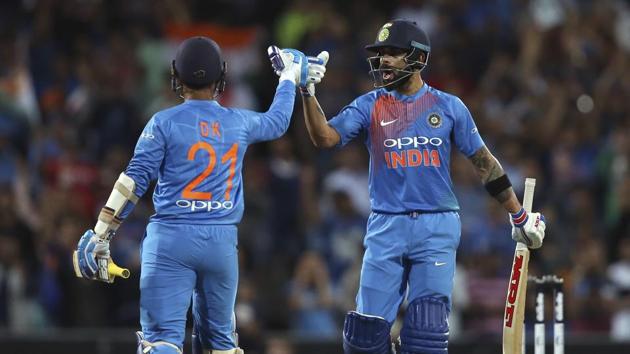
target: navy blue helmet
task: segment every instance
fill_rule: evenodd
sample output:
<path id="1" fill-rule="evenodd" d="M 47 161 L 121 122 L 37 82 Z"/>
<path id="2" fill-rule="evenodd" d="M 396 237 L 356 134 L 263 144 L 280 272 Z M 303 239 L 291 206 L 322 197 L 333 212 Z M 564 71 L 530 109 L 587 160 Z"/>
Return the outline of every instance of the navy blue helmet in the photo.
<path id="1" fill-rule="evenodd" d="M 192 89 L 201 89 L 216 83 L 215 90 L 219 93 L 223 92 L 225 86 L 226 64 L 223 60 L 220 48 L 216 42 L 206 37 L 199 36 L 189 38 L 182 42 L 178 48 L 175 59 L 172 62 L 171 70 L 172 88 L 176 92 L 181 89 L 182 84 Z"/>

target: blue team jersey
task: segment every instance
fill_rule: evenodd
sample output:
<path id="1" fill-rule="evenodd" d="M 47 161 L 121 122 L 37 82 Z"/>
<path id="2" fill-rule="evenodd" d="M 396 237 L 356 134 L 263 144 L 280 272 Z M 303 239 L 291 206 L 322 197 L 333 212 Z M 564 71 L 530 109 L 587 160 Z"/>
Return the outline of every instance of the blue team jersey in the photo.
<path id="1" fill-rule="evenodd" d="M 133 156 L 125 173 L 136 182 L 135 194 L 139 197 L 144 194 L 152 181 L 157 179 L 157 184 L 152 197 L 156 213 L 150 220 L 177 223 L 204 224 L 236 224 L 241 220 L 244 209 L 242 177 L 242 163 L 247 147 L 252 143 L 274 139 L 285 133 L 289 125 L 295 98 L 295 84 L 283 80 L 278 86 L 274 100 L 269 110 L 265 113 L 222 107 L 217 101 L 203 100 L 188 100 L 179 105 L 156 113 L 146 125 L 136 145 Z M 126 217 L 130 210 L 125 210 L 121 216 Z"/>
<path id="2" fill-rule="evenodd" d="M 395 91 L 388 92 L 384 89 L 377 89 L 359 97 L 328 122 L 341 136 L 340 146 L 344 145 L 357 136 L 362 136 L 370 154 L 369 181 L 372 211 L 386 213 L 401 213 L 413 211 L 424 211 L 431 212 L 460 210 L 454 193 L 449 171 L 451 148 L 453 144 L 468 158 L 484 145 L 483 141 L 467 108 L 459 98 L 431 87 L 426 84 L 413 96 L 403 95 Z"/>

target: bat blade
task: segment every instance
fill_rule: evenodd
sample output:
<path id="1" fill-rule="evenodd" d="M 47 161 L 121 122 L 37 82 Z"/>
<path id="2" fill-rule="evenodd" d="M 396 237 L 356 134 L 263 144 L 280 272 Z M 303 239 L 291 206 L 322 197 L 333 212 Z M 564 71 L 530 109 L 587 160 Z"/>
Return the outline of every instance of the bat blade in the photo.
<path id="1" fill-rule="evenodd" d="M 530 252 L 526 245 L 521 243 L 517 243 L 515 251 L 507 293 L 503 322 L 503 335 L 502 344 L 503 354 L 519 354 L 524 352 L 524 337 L 523 339 L 524 327 L 525 303 L 527 286 L 528 272 L 528 265 L 530 256 Z M 523 206 L 527 212 L 531 212 L 533 197 L 535 186 L 535 179 L 531 178 L 527 178 L 525 182 L 525 188 L 523 200 Z"/>
<path id="2" fill-rule="evenodd" d="M 530 252 L 524 244 L 518 243 L 516 247 L 508 289 L 503 321 L 503 354 L 521 354 L 523 343 L 523 332 L 528 272 L 528 265 L 530 256 Z"/>

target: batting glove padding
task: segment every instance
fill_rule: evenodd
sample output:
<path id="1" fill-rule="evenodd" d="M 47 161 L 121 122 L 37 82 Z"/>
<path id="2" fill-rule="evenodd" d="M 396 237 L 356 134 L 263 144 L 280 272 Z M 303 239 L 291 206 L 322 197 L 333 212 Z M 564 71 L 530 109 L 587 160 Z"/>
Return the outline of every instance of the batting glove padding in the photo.
<path id="1" fill-rule="evenodd" d="M 110 258 L 109 241 L 96 235 L 93 230 L 87 230 L 78 242 L 76 254 L 74 257 L 74 266 L 76 275 L 89 279 L 93 279 L 107 281 L 109 277 L 107 271 L 107 262 L 103 262 L 99 262 L 97 258 L 108 260 Z M 105 263 L 105 270 L 98 267 L 103 267 L 103 263 Z"/>
<path id="2" fill-rule="evenodd" d="M 280 49 L 276 46 L 270 46 L 268 49 L 268 55 L 275 73 L 280 76 L 280 81 L 285 80 L 290 80 L 295 84 L 305 86 L 308 75 L 308 62 L 306 56 L 300 51 L 293 49 Z"/>
<path id="3" fill-rule="evenodd" d="M 527 213 L 523 208 L 520 211 L 514 214 L 510 214 L 510 222 L 512 226 L 512 240 L 523 243 L 532 249 L 535 249 L 541 247 L 545 236 L 545 231 L 546 225 L 544 216 L 540 213 Z"/>

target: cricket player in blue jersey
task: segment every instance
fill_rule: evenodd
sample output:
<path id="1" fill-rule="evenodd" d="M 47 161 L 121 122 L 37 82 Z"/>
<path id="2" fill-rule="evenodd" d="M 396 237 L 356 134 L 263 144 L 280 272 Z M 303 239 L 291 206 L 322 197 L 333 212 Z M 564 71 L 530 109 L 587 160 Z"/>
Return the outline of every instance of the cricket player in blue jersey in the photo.
<path id="1" fill-rule="evenodd" d="M 455 147 L 470 159 L 487 190 L 510 214 L 513 239 L 534 248 L 542 246 L 545 228 L 544 217 L 538 213 L 527 214 L 520 204 L 502 167 L 485 145 L 466 106 L 459 98 L 431 87 L 422 80 L 421 71 L 427 64 L 431 48 L 427 35 L 414 21 L 394 20 L 381 27 L 374 43 L 365 48 L 375 54 L 368 59 L 376 89 L 359 97 L 328 122 L 314 95 L 315 84 L 308 84 L 302 90 L 305 121 L 310 136 L 315 146 L 328 148 L 343 145 L 360 136 L 370 153 L 369 182 L 372 212 L 368 221 L 360 284 L 356 300 L 357 308 L 346 316 L 343 334 L 344 353 L 387 354 L 395 351 L 390 338 L 390 329 L 399 308 L 406 295 L 408 305 L 399 339 L 401 353 L 447 353 L 449 328 L 447 319 L 450 311 L 456 256 L 461 230 L 458 203 L 454 193 L 449 171 L 451 149 Z M 318 55 L 319 62 L 308 65 L 323 74 L 329 53 L 323 52 Z"/>
<path id="2" fill-rule="evenodd" d="M 280 79 L 271 108 L 265 113 L 223 107 L 214 99 L 224 90 L 226 69 L 219 46 L 207 37 L 194 37 L 186 40 L 180 45 L 172 65 L 172 87 L 186 101 L 176 106 L 156 113 L 144 128 L 127 169 L 120 175 L 106 204 L 101 211 L 94 229 L 86 231 L 80 240 L 73 260 L 77 277 L 112 282 L 114 277 L 107 270 L 112 263 L 109 250 L 109 242 L 120 224 L 132 210 L 138 199 L 144 195 L 152 181 L 158 179 L 152 198 L 156 213 L 151 218 L 141 244 L 140 315 L 142 331 L 138 333 L 137 353 L 168 354 L 183 353 L 186 314 L 192 300 L 194 322 L 192 354 L 236 354 L 244 352 L 237 345 L 233 312 L 238 282 L 237 226 L 244 211 L 242 175 L 242 163 L 248 144 L 279 138 L 288 128 L 294 105 L 296 85 L 306 82 L 307 58 L 298 51 L 269 49 L 270 58 L 279 69 Z"/>

